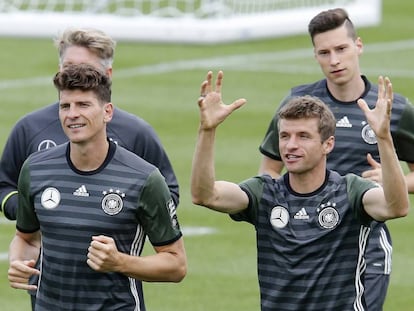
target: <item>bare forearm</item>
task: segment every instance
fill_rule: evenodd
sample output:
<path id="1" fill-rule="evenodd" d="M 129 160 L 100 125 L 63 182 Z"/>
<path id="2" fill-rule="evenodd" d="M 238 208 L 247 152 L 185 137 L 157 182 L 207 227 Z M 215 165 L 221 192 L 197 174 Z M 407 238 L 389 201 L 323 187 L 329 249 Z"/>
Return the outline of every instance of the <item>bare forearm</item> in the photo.
<path id="1" fill-rule="evenodd" d="M 259 167 L 259 174 L 269 174 L 272 178 L 276 178 L 275 179 L 280 177 L 284 166 L 282 161 L 280 161 L 274 160 L 264 155 L 263 154 L 262 160 Z"/>
<path id="2" fill-rule="evenodd" d="M 396 217 L 404 216 L 408 213 L 409 201 L 407 190 L 406 176 L 405 177 L 398 159 L 395 153 L 394 147 L 391 136 L 384 138 L 378 138 L 378 147 L 382 166 L 383 184 L 384 192 L 388 207 L 390 210 L 391 216 Z"/>
<path id="3" fill-rule="evenodd" d="M 185 277 L 187 269 L 187 262 L 182 238 L 174 243 L 174 249 L 162 251 L 158 251 L 156 254 L 141 257 L 120 253 L 119 262 L 117 269 L 117 271 L 133 278 L 148 282 L 180 282 Z"/>
<path id="4" fill-rule="evenodd" d="M 413 194 L 414 194 L 414 173 L 412 170 L 410 173 L 406 174 L 406 183 L 407 185 L 408 193 Z"/>
<path id="5" fill-rule="evenodd" d="M 214 164 L 214 151 L 215 129 L 207 130 L 199 130 L 198 138 L 192 164 L 191 187 L 192 200 L 194 204 L 209 206 L 209 202 L 214 196 L 215 171 Z"/>
<path id="6" fill-rule="evenodd" d="M 40 243 L 36 242 L 30 243 L 25 240 L 21 237 L 17 235 L 12 239 L 12 240 L 10 244 L 9 251 L 9 261 L 11 262 L 15 260 L 33 260 L 37 261 L 38 258 L 40 253 Z"/>

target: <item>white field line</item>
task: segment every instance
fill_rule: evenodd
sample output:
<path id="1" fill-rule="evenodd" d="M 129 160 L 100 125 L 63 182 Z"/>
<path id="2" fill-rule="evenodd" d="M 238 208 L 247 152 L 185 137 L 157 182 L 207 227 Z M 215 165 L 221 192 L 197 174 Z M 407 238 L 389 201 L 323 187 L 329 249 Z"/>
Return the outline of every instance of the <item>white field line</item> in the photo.
<path id="1" fill-rule="evenodd" d="M 7 218 L 3 217 L 1 217 L 0 220 L 0 224 L 12 225 L 15 226 L 15 221 L 8 220 Z"/>
<path id="2" fill-rule="evenodd" d="M 3 217 L 1 217 L 0 220 L 0 225 L 10 225 L 15 226 L 15 221 L 11 221 Z M 8 259 L 8 252 L 0 252 L 0 261 L 7 261 Z"/>
<path id="3" fill-rule="evenodd" d="M 11 221 L 3 217 L 1 217 L 0 220 L 0 225 L 10 225 L 15 226 L 15 221 Z M 0 261 L 8 261 L 8 252 L 0 252 Z"/>
<path id="4" fill-rule="evenodd" d="M 289 73 L 316 73 L 320 72 L 318 65 L 312 66 L 294 65 L 294 60 L 305 60 L 313 58 L 313 52 L 311 48 L 302 48 L 293 50 L 262 53 L 246 54 L 239 54 L 220 57 L 176 61 L 116 70 L 115 75 L 115 79 L 121 79 L 144 75 L 150 75 L 164 73 L 197 69 L 229 69 L 243 71 L 270 72 Z M 364 47 L 364 54 L 391 52 L 410 49 L 414 49 L 414 40 L 406 40 L 400 41 L 366 44 Z M 32 78 L 10 80 L 0 80 L 0 90 L 22 88 L 30 86 L 37 86 L 51 84 L 51 77 L 34 77 Z M 397 76 L 401 77 L 414 78 L 414 70 L 396 69 L 387 69 L 386 74 L 390 76 Z M 369 69 L 364 71 L 365 74 L 385 74 L 379 70 Z M 286 61 L 292 61 L 291 63 L 286 64 Z"/>

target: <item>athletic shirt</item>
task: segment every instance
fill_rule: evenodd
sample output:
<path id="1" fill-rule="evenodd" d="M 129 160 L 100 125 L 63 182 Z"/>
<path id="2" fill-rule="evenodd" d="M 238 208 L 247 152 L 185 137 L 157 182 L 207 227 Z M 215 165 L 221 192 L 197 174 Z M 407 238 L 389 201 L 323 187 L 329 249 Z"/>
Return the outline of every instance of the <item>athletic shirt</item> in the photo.
<path id="1" fill-rule="evenodd" d="M 59 103 L 54 103 L 33 112 L 21 118 L 13 128 L 4 148 L 0 164 L 0 203 L 6 216 L 14 221 L 17 207 L 17 196 L 11 194 L 16 193 L 19 173 L 22 165 L 29 155 L 37 151 L 53 147 L 69 141 L 64 133 L 58 117 L 59 109 Z M 179 188 L 177 180 L 169 159 L 154 129 L 144 120 L 115 107 L 113 118 L 107 125 L 107 134 L 110 140 L 131 151 L 157 167 L 165 178 L 177 206 L 179 201 Z"/>
<path id="2" fill-rule="evenodd" d="M 335 99 L 328 90 L 326 78 L 315 83 L 299 86 L 292 89 L 290 94 L 281 104 L 279 109 L 292 97 L 306 95 L 316 96 L 329 106 L 336 118 L 335 146 L 332 152 L 327 157 L 327 167 L 343 175 L 350 173 L 361 175 L 363 171 L 372 169 L 367 160 L 367 153 L 371 154 L 376 161 L 380 162 L 376 137 L 366 120 L 365 115 L 356 102 L 342 102 Z M 391 117 L 391 131 L 397 155 L 400 160 L 410 163 L 414 163 L 414 108 L 408 99 L 398 94 L 394 94 L 394 98 Z M 391 268 L 392 243 L 389 231 L 384 223 L 373 222 L 368 248 L 366 253 L 367 267 L 367 273 L 384 274 L 390 274 Z M 277 116 L 272 119 L 264 139 L 259 148 L 261 153 L 273 159 L 281 161 L 278 147 L 279 141 L 277 127 Z M 365 76 L 361 76 L 365 83 L 365 90 L 361 97 L 365 100 L 371 109 L 375 107 L 378 95 L 378 87 L 370 83 Z"/>
<path id="3" fill-rule="evenodd" d="M 256 229 L 258 265 L 258 276 L 260 288 L 262 311 L 301 311 L 366 310 L 362 282 L 365 265 L 363 254 L 366 246 L 371 218 L 365 212 L 362 205 L 362 196 L 367 190 L 377 186 L 372 182 L 352 174 L 342 177 L 334 171 L 327 171 L 324 184 L 314 192 L 307 194 L 296 193 L 290 188 L 288 173 L 281 178 L 273 179 L 267 175 L 251 178 L 239 185 L 247 193 L 249 200 L 248 208 L 242 212 L 230 216 L 237 221 L 246 221 L 254 225 Z"/>
<path id="4" fill-rule="evenodd" d="M 18 185 L 19 197 L 19 206 L 16 226 L 21 232 L 30 233 L 40 229 L 42 236 L 42 249 L 40 257 L 40 274 L 36 303 L 36 310 L 114 310 L 145 311 L 141 281 L 126 276 L 120 273 L 104 273 L 95 271 L 87 265 L 87 252 L 93 235 L 105 235 L 113 238 L 120 252 L 136 256 L 141 254 L 147 236 L 153 246 L 160 246 L 172 243 L 181 237 L 175 206 L 165 181 L 157 168 L 134 154 L 111 142 L 107 157 L 101 167 L 94 171 L 86 172 L 76 170 L 69 158 L 70 147 L 68 143 L 30 155 L 23 165 Z"/>

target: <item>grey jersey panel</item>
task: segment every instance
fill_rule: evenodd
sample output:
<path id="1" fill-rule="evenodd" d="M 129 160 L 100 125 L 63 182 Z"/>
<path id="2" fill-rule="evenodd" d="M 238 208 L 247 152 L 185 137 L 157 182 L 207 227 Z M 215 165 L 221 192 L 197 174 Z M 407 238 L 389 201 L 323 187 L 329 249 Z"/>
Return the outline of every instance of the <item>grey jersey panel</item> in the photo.
<path id="1" fill-rule="evenodd" d="M 363 288 L 361 284 L 365 267 L 363 255 L 368 238 L 370 218 L 364 211 L 362 205 L 362 196 L 366 190 L 376 185 L 352 174 L 342 178 L 336 172 L 330 172 L 323 186 L 313 193 L 305 195 L 295 193 L 288 185 L 287 175 L 276 180 L 266 176 L 251 179 L 241 184 L 250 199 L 249 210 L 232 217 L 237 220 L 243 220 L 253 223 L 257 229 L 258 268 L 261 296 L 262 310 L 279 310 L 283 311 L 302 310 L 312 311 L 321 310 L 364 310 Z M 348 191 L 349 182 L 354 183 L 353 192 Z"/>

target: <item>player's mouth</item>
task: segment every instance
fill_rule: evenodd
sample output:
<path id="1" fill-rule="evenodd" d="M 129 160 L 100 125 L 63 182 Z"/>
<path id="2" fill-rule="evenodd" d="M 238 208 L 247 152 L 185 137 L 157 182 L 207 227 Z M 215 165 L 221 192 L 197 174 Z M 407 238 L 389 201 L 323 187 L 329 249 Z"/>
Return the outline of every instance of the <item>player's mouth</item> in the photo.
<path id="1" fill-rule="evenodd" d="M 74 129 L 80 128 L 85 126 L 85 124 L 72 124 L 67 126 L 69 127 L 67 128 Z"/>
<path id="2" fill-rule="evenodd" d="M 339 70 L 335 70 L 331 71 L 331 74 L 336 75 L 338 75 L 344 72 L 346 70 L 344 69 L 337 69 Z"/>
<path id="3" fill-rule="evenodd" d="M 286 156 L 285 154 L 285 159 L 289 162 L 293 162 L 297 161 L 297 160 L 302 158 L 302 157 L 297 155 L 291 154 L 287 154 Z"/>

